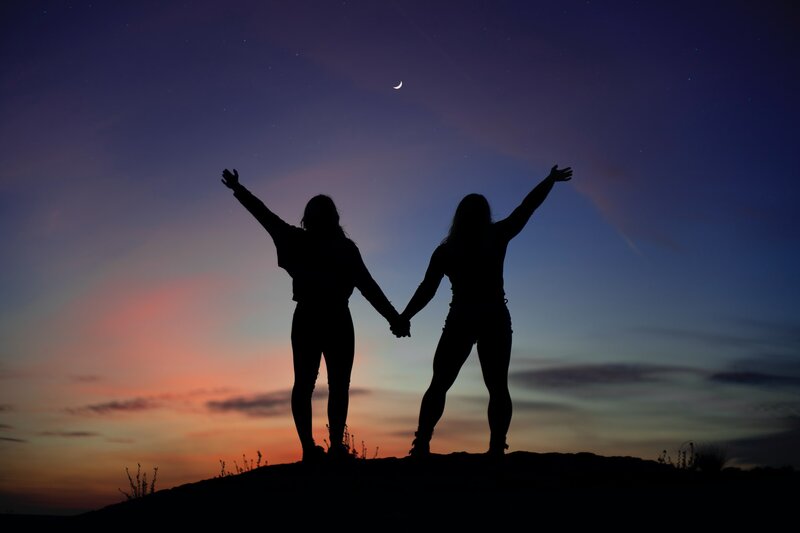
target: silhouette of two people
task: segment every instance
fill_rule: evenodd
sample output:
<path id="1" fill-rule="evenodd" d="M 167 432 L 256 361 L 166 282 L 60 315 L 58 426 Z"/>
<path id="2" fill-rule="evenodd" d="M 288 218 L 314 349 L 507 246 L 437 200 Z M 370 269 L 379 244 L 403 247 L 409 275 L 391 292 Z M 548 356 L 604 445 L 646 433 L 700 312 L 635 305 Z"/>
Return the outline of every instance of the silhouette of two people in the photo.
<path id="1" fill-rule="evenodd" d="M 349 385 L 354 355 L 354 330 L 348 306 L 348 299 L 356 287 L 386 320 L 397 337 L 410 336 L 410 320 L 434 297 L 444 275 L 450 279 L 452 290 L 450 309 L 434 356 L 432 381 L 422 399 L 418 425 L 410 456 L 424 456 L 430 454 L 430 442 L 435 426 L 443 414 L 446 395 L 475 344 L 489 396 L 490 455 L 502 455 L 507 447 L 506 438 L 512 415 L 512 405 L 508 387 L 508 373 L 512 337 L 511 322 L 504 291 L 503 268 L 507 245 L 525 226 L 533 213 L 546 198 L 556 182 L 571 180 L 572 171 L 554 166 L 548 176 L 533 189 L 507 218 L 493 223 L 489 203 L 483 195 L 471 194 L 464 197 L 458 206 L 448 235 L 433 253 L 423 280 L 402 313 L 398 313 L 370 275 L 355 244 L 345 234 L 340 225 L 338 212 L 332 200 L 324 195 L 315 196 L 308 202 L 299 228 L 284 222 L 239 182 L 237 171 L 223 170 L 223 182 L 266 229 L 275 243 L 279 264 L 293 278 L 293 298 L 296 302 L 291 334 L 295 377 L 292 393 L 292 410 L 305 461 L 319 460 L 325 452 L 313 441 L 311 421 L 311 400 L 322 356 L 326 362 L 329 384 L 328 413 L 331 446 L 328 453 L 335 457 L 347 454 L 343 436 L 348 407 Z"/>

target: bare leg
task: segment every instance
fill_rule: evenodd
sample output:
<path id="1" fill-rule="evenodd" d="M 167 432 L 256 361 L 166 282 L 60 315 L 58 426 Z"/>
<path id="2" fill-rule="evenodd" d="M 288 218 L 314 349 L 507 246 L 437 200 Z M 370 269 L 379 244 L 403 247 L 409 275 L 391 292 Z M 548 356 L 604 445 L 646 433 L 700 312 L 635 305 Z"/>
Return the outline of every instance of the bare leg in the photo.
<path id="1" fill-rule="evenodd" d="M 493 323 L 483 334 L 477 345 L 477 349 L 482 371 L 483 377 L 489 393 L 488 419 L 491 433 L 490 452 L 502 453 L 506 447 L 506 437 L 512 417 L 512 403 L 508 386 L 508 371 L 510 360 L 512 334 L 510 324 L 506 311 L 503 315 L 491 318 L 497 318 L 497 323 Z"/>
<path id="2" fill-rule="evenodd" d="M 350 312 L 346 308 L 335 316 L 331 317 L 331 328 L 328 333 L 324 351 L 328 377 L 329 390 L 328 405 L 328 416 L 330 432 L 330 441 L 332 446 L 343 442 L 343 435 L 349 407 L 349 390 L 350 380 L 354 359 L 354 331 Z"/>
<path id="3" fill-rule="evenodd" d="M 317 377 L 322 355 L 321 349 L 317 341 L 319 336 L 315 334 L 314 321 L 310 315 L 298 306 L 295 311 L 292 327 L 292 338 L 294 377 L 294 382 L 291 399 L 292 412 L 298 435 L 304 450 L 309 450 L 315 446 L 312 430 L 312 397 Z"/>
<path id="4" fill-rule="evenodd" d="M 469 355 L 473 343 L 469 333 L 454 327 L 446 327 L 442 334 L 434 356 L 433 369 L 433 377 L 430 385 L 423 397 L 420 410 L 417 437 L 420 441 L 429 441 L 432 435 L 433 429 L 440 419 L 444 411 L 447 392 L 455 381 L 461 368 Z"/>

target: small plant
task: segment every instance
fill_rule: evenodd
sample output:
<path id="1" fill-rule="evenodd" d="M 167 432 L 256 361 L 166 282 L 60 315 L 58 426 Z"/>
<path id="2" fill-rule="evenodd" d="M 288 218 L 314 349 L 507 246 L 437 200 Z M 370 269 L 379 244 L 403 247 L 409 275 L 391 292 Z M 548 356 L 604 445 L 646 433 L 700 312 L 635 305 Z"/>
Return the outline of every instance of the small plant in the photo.
<path id="1" fill-rule="evenodd" d="M 118 489 L 129 500 L 138 499 L 155 492 L 155 485 L 157 477 L 158 467 L 154 467 L 152 480 L 149 485 L 148 485 L 146 472 L 142 473 L 141 468 L 141 464 L 137 463 L 137 473 L 134 480 L 127 466 L 124 468 L 128 478 L 131 491 L 128 492 Z"/>
<path id="2" fill-rule="evenodd" d="M 248 460 L 245 454 L 242 454 L 242 466 L 239 465 L 236 460 L 233 461 L 234 469 L 230 471 L 226 469 L 226 462 L 221 459 L 219 460 L 220 466 L 220 473 L 218 477 L 224 477 L 236 475 L 253 470 L 262 466 L 262 462 L 263 456 L 259 449 L 257 452 L 257 460 L 250 459 Z M 264 467 L 268 463 L 264 460 Z"/>
<path id="3" fill-rule="evenodd" d="M 657 459 L 657 463 L 668 465 L 678 469 L 689 470 L 694 468 L 695 456 L 695 451 L 694 442 L 688 441 L 681 444 L 677 451 L 677 457 L 674 462 L 672 458 L 668 453 L 666 449 L 663 450 Z"/>
<path id="4" fill-rule="evenodd" d="M 706 473 L 713 473 L 723 471 L 729 460 L 727 451 L 719 445 L 707 444 L 702 444 L 697 447 L 693 465 L 696 469 Z"/>
<path id="5" fill-rule="evenodd" d="M 348 455 L 351 455 L 353 458 L 365 460 L 368 458 L 368 451 L 365 443 L 362 439 L 360 451 L 356 447 L 356 443 L 355 436 L 349 432 L 349 428 L 345 424 L 342 443 L 347 451 Z M 379 447 L 376 447 L 372 458 L 375 459 L 378 457 Z M 324 439 L 327 449 L 330 449 L 330 444 L 327 439 Z M 328 425 L 325 426 L 330 429 Z"/>
<path id="6" fill-rule="evenodd" d="M 676 467 L 680 469 L 694 469 L 695 459 L 696 461 L 695 447 L 692 441 L 682 443 L 678 450 L 678 459 Z"/>
<path id="7" fill-rule="evenodd" d="M 700 444 L 696 446 L 693 442 L 689 441 L 682 443 L 677 452 L 677 459 L 674 461 L 665 448 L 657 459 L 657 463 L 669 465 L 682 470 L 698 470 L 704 472 L 718 472 L 725 468 L 728 461 L 728 455 L 724 448 L 717 445 L 707 444 Z"/>

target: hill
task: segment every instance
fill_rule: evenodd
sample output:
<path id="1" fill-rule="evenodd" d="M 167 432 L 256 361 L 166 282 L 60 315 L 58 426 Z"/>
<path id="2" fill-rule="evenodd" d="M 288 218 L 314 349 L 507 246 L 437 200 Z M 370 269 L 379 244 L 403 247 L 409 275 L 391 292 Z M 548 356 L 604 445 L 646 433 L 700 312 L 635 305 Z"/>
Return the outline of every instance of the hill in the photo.
<path id="1" fill-rule="evenodd" d="M 303 526 L 369 525 L 375 520 L 396 526 L 483 521 L 514 523 L 538 515 L 581 521 L 593 516 L 631 517 L 645 511 L 660 521 L 689 513 L 731 518 L 731 512 L 757 515 L 768 507 L 773 517 L 776 509 L 793 510 L 800 486 L 800 473 L 787 469 L 726 470 L 714 473 L 682 470 L 652 461 L 629 457 L 605 457 L 587 453 L 574 454 L 513 452 L 498 460 L 483 455 L 460 453 L 432 456 L 428 459 L 396 458 L 355 460 L 342 464 L 305 465 L 300 463 L 265 466 L 239 475 L 210 479 L 160 491 L 144 498 L 120 503 L 70 519 L 90 525 L 157 524 L 160 519 L 178 520 L 183 523 L 235 522 L 264 519 L 286 524 L 287 519 Z"/>

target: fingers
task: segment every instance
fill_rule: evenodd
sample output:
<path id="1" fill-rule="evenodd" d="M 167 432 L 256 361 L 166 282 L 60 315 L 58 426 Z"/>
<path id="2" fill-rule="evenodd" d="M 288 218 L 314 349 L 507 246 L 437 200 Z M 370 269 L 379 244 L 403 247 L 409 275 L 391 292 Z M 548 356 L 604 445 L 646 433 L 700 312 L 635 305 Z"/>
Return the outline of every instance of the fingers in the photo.
<path id="1" fill-rule="evenodd" d="M 410 322 L 406 321 L 405 322 L 395 323 L 390 326 L 391 332 L 398 338 L 407 337 L 411 337 L 410 330 Z"/>
<path id="2" fill-rule="evenodd" d="M 551 170 L 551 174 L 556 180 L 561 181 L 567 181 L 571 180 L 573 172 L 571 167 L 567 167 L 560 169 L 557 168 L 558 165 L 554 165 Z"/>

